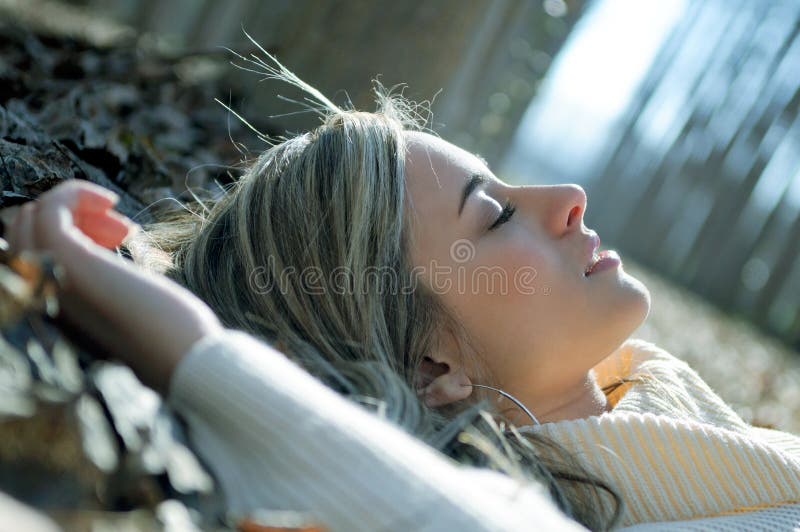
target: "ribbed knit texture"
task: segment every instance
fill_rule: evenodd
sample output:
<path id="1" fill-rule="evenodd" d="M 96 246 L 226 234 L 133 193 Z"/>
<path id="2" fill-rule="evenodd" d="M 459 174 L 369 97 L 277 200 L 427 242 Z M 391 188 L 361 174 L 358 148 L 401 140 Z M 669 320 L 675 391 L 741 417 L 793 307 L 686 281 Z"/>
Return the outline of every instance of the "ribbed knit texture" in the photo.
<path id="1" fill-rule="evenodd" d="M 647 522 L 696 519 L 724 516 L 734 517 L 681 523 L 687 529 L 742 530 L 762 527 L 787 530 L 800 527 L 800 437 L 780 431 L 752 427 L 743 421 L 688 365 L 652 343 L 639 339 L 630 339 L 594 369 L 600 386 L 618 382 L 621 377 L 642 378 L 642 382 L 622 385 L 609 395 L 613 411 L 583 419 L 554 422 L 524 429 L 543 433 L 561 443 L 576 454 L 587 470 L 616 488 L 626 504 L 621 526 Z"/>
<path id="2" fill-rule="evenodd" d="M 190 441 L 218 479 L 234 518 L 246 517 L 258 509 L 304 510 L 332 531 L 552 530 L 580 530 L 584 529 L 560 513 L 538 484 L 523 485 L 496 471 L 460 466 L 407 433 L 341 397 L 278 352 L 243 332 L 225 331 L 198 341 L 181 361 L 172 376 L 168 401 L 188 422 Z"/>

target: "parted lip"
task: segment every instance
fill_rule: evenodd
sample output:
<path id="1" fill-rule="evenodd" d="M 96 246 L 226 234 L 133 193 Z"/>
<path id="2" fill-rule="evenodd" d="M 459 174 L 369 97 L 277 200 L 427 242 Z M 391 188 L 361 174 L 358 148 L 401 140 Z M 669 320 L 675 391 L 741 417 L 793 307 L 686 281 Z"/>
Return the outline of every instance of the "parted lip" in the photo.
<path id="1" fill-rule="evenodd" d="M 594 254 L 600 246 L 601 242 L 599 237 L 596 232 L 592 232 L 589 239 L 586 242 L 586 249 L 588 252 L 588 258 L 585 267 L 583 271 L 584 274 L 590 269 L 593 263 L 593 258 Z"/>

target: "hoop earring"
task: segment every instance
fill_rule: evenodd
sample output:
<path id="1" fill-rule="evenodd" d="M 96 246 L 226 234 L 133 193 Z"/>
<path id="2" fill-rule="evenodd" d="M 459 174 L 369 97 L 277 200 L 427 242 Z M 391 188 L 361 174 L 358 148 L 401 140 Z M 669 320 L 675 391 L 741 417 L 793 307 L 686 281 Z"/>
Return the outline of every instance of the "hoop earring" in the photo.
<path id="1" fill-rule="evenodd" d="M 469 386 L 476 387 L 486 388 L 494 391 L 500 394 L 510 400 L 530 417 L 535 425 L 541 425 L 541 424 L 528 408 L 518 400 L 511 395 L 504 391 L 494 387 L 486 385 L 476 384 L 469 384 Z"/>

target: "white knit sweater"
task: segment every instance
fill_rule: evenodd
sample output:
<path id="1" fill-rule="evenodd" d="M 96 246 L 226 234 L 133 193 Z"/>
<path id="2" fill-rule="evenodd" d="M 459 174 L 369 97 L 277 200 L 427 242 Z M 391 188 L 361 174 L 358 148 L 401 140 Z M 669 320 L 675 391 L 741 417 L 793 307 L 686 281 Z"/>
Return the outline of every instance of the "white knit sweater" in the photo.
<path id="1" fill-rule="evenodd" d="M 763 526 L 771 530 L 789 530 L 800 528 L 800 437 L 780 431 L 756 428 L 744 422 L 688 365 L 652 343 L 639 339 L 630 339 L 594 369 L 600 387 L 616 382 L 622 377 L 641 378 L 641 382 L 624 384 L 608 396 L 613 408 L 611 412 L 582 419 L 548 423 L 526 429 L 545 434 L 568 447 L 591 473 L 611 483 L 621 495 L 626 506 L 621 525 L 732 516 L 728 518 L 689 522 L 686 526 L 717 529 L 751 529 Z M 674 522 L 666 528 L 674 529 Z"/>
<path id="2" fill-rule="evenodd" d="M 524 530 L 534 527 L 540 530 L 583 530 L 581 526 L 562 515 L 538 485 L 522 485 L 495 471 L 460 466 L 407 433 L 335 393 L 277 351 L 243 333 L 229 330 L 200 340 L 180 362 L 172 376 L 168 401 L 186 420 L 193 445 L 219 481 L 235 519 L 250 515 L 258 509 L 305 510 L 331 531 L 377 531 Z"/>

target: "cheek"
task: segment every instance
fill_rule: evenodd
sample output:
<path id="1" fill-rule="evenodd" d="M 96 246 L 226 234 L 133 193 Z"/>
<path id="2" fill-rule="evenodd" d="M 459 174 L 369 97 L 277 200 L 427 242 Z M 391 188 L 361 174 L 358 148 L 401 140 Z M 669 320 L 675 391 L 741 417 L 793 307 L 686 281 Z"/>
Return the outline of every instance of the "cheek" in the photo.
<path id="1" fill-rule="evenodd" d="M 461 282 L 459 289 L 442 294 L 447 304 L 457 312 L 473 338 L 488 352 L 496 353 L 513 351 L 513 339 L 518 338 L 521 330 L 531 332 L 547 322 L 546 318 L 556 300 L 549 295 L 550 291 L 564 282 L 558 275 L 560 267 L 553 250 L 538 244 L 524 235 L 508 235 L 508 238 L 495 238 L 483 240 L 477 248 L 474 260 L 455 267 L 460 276 L 454 283 Z"/>
<path id="2" fill-rule="evenodd" d="M 554 276 L 559 270 L 558 257 L 555 253 L 555 249 L 543 243 L 524 231 L 508 231 L 508 234 L 489 242 L 479 258 L 484 265 L 494 265 L 502 269 L 509 280 L 509 295 L 513 295 L 516 283 L 517 292 L 528 292 L 525 288 L 527 282 L 532 280 L 538 285 L 555 281 Z"/>

